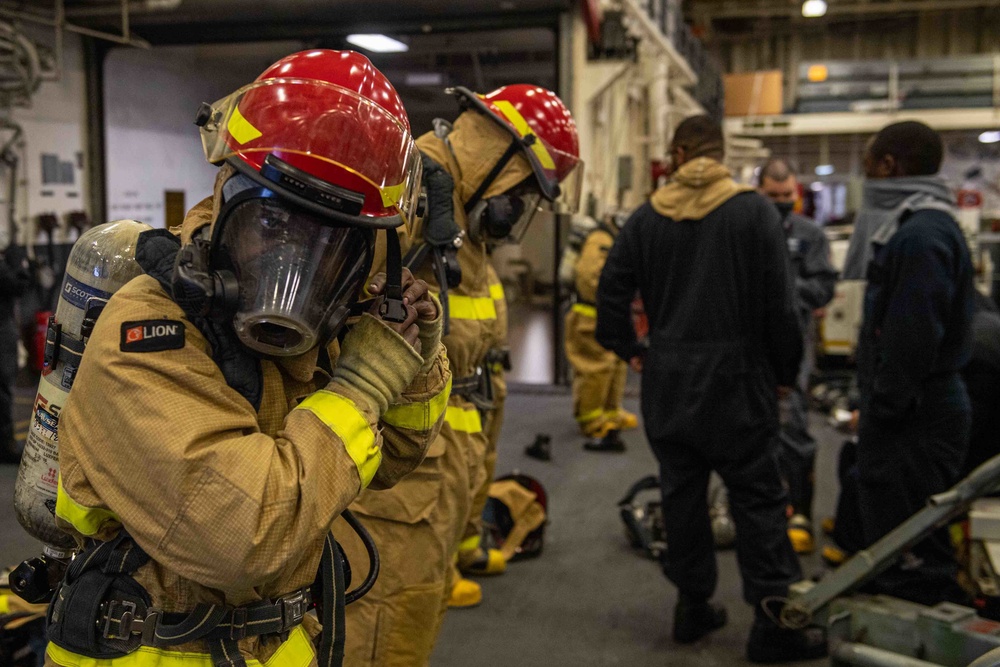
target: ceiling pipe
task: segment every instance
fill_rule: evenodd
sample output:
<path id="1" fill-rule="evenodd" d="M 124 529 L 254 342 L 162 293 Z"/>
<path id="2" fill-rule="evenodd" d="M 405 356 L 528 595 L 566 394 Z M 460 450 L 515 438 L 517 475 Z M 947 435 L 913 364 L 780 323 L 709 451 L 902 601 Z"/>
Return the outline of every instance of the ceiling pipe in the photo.
<path id="1" fill-rule="evenodd" d="M 177 9 L 183 4 L 183 0 L 141 0 L 127 3 L 117 3 L 109 4 L 66 8 L 66 17 L 73 18 L 101 17 L 121 15 L 124 6 L 129 14 L 137 14 L 172 11 Z"/>
<path id="2" fill-rule="evenodd" d="M 881 3 L 846 3 L 828 2 L 827 17 L 834 15 L 891 15 L 902 11 L 911 12 L 941 11 L 987 7 L 1000 7 L 1000 0 L 899 0 L 895 2 Z M 801 17 L 801 4 L 790 5 L 786 3 L 763 6 L 749 5 L 743 2 L 732 3 L 728 2 L 717 7 L 705 6 L 706 12 L 712 19 L 778 17 Z"/>
<path id="3" fill-rule="evenodd" d="M 124 30 L 121 35 L 104 32 L 68 23 L 65 18 L 65 12 L 63 6 L 63 0 L 56 0 L 53 14 L 45 16 L 35 12 L 27 12 L 20 9 L 7 9 L 0 3 L 0 18 L 7 18 L 51 27 L 55 29 L 57 38 L 57 49 L 61 54 L 61 30 L 120 44 L 142 48 L 150 48 L 149 42 L 133 35 L 128 32 L 128 14 L 124 2 L 117 7 L 122 17 Z"/>

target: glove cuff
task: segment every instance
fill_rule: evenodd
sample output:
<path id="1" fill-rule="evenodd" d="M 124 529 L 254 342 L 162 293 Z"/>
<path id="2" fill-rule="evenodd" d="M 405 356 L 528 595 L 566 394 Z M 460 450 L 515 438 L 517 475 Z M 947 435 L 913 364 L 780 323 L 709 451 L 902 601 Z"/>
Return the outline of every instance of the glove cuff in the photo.
<path id="1" fill-rule="evenodd" d="M 438 356 L 438 345 L 441 340 L 443 329 L 443 309 L 437 297 L 432 294 L 430 296 L 437 310 L 437 317 L 434 321 L 416 320 L 419 332 L 418 337 L 421 344 L 421 354 L 423 361 L 420 372 L 425 373 L 429 372 Z"/>
<path id="2" fill-rule="evenodd" d="M 384 414 L 390 403 L 396 402 L 406 388 L 411 384 L 424 362 L 422 358 L 404 338 L 380 320 L 366 312 L 343 340 L 341 354 L 332 373 L 332 380 L 354 388 L 364 394 L 371 400 L 379 415 Z"/>

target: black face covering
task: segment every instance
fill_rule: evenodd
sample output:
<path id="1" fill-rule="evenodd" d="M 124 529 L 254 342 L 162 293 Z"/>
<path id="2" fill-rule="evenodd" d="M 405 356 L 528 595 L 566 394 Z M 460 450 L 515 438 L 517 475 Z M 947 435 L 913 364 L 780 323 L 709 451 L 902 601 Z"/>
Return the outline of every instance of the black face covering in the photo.
<path id="1" fill-rule="evenodd" d="M 779 214 L 783 224 L 794 209 L 794 202 L 775 202 L 773 203 Z"/>
<path id="2" fill-rule="evenodd" d="M 481 222 L 484 232 L 493 239 L 506 239 L 511 233 L 514 226 L 524 213 L 525 202 L 519 197 L 506 193 L 485 200 L 486 206 Z"/>

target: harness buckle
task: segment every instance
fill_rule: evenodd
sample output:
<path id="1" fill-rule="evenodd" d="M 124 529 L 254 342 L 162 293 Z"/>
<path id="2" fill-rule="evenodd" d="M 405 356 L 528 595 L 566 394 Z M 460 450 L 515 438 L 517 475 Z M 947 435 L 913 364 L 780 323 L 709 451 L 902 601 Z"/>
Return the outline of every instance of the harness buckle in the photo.
<path id="1" fill-rule="evenodd" d="M 105 639 L 129 639 L 133 631 L 133 625 L 138 621 L 140 630 L 144 619 L 136 619 L 136 603 L 129 601 L 110 600 L 107 604 L 107 610 L 102 634 Z M 113 624 L 117 624 L 117 629 L 113 629 Z M 120 615 L 116 614 L 121 607 Z"/>
<path id="2" fill-rule="evenodd" d="M 232 612 L 230 632 L 230 640 L 238 641 L 246 637 L 247 611 L 244 607 L 235 607 Z"/>
<path id="3" fill-rule="evenodd" d="M 311 602 L 311 598 L 305 590 L 301 590 L 290 596 L 283 597 L 280 601 L 282 612 L 282 621 L 283 631 L 287 631 L 300 624 L 304 616 L 308 610 Z"/>
<path id="4" fill-rule="evenodd" d="M 107 609 L 104 617 L 103 638 L 110 639 L 130 640 L 133 635 L 141 635 L 141 643 L 145 645 L 154 645 L 155 630 L 161 611 L 150 607 L 143 618 L 137 617 L 137 605 L 133 602 L 126 600 L 111 600 L 101 605 Z M 113 628 L 117 622 L 117 629 Z"/>
<path id="5" fill-rule="evenodd" d="M 58 361 L 61 338 L 61 324 L 56 323 L 55 317 L 50 315 L 46 332 L 46 336 L 43 354 L 43 365 L 47 372 L 52 370 Z"/>
<path id="6" fill-rule="evenodd" d="M 155 631 L 161 611 L 156 609 L 151 608 L 147 610 L 145 618 L 139 622 L 138 628 L 133 621 L 132 631 L 141 633 L 141 641 L 143 645 L 154 645 L 155 635 Z"/>

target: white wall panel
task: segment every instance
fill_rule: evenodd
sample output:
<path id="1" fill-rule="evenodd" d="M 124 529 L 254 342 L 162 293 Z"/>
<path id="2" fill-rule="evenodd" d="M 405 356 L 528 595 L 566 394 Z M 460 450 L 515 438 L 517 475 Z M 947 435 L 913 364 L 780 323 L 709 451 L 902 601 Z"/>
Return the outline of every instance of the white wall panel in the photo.
<path id="1" fill-rule="evenodd" d="M 112 218 L 135 218 L 156 227 L 164 226 L 164 191 L 183 191 L 188 209 L 212 192 L 216 169 L 205 161 L 197 129 L 193 122 L 199 103 L 215 101 L 254 80 L 270 63 L 303 47 L 297 43 L 282 42 L 210 46 L 162 47 L 147 50 L 117 49 L 108 56 L 105 67 L 105 98 L 108 214 Z"/>

